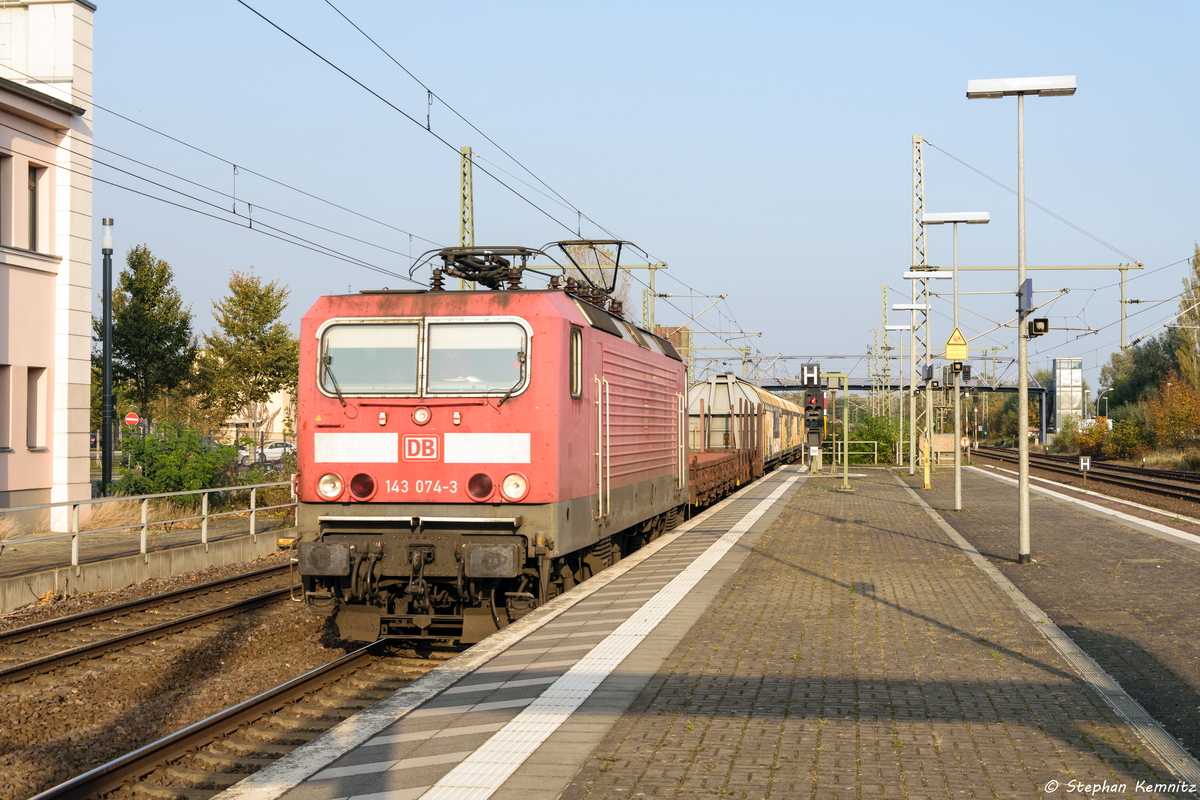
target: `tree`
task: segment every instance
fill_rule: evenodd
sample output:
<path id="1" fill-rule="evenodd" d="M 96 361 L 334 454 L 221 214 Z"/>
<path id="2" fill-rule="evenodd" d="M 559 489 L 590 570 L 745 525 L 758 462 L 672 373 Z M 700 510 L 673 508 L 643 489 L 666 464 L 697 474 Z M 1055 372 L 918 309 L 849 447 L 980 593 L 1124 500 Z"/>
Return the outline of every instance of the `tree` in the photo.
<path id="1" fill-rule="evenodd" d="M 1172 370 L 1178 371 L 1177 354 L 1180 348 L 1180 329 L 1168 328 L 1158 335 L 1112 356 L 1109 364 L 1102 368 L 1101 383 L 1112 388 L 1108 398 L 1109 406 L 1114 409 L 1119 406 L 1144 400 L 1156 390 Z"/>
<path id="2" fill-rule="evenodd" d="M 1172 371 L 1154 394 L 1146 403 L 1147 422 L 1157 444 L 1161 448 L 1180 448 L 1193 447 L 1200 443 L 1200 390 Z"/>
<path id="3" fill-rule="evenodd" d="M 112 344 L 114 384 L 123 384 L 141 415 L 147 417 L 151 402 L 162 392 L 171 390 L 189 376 L 195 357 L 191 309 L 183 306 L 179 292 L 172 284 L 173 274 L 167 261 L 155 258 L 145 244 L 130 248 L 126 256 L 127 269 L 120 273 L 112 298 Z M 103 342 L 103 321 L 93 320 L 95 340 Z"/>
<path id="4" fill-rule="evenodd" d="M 1179 376 L 1195 389 L 1200 389 L 1200 244 L 1196 244 L 1194 258 L 1190 261 L 1191 273 L 1183 279 L 1184 290 L 1179 303 L 1180 312 L 1175 321 L 1177 338 L 1175 358 L 1179 371 Z"/>
<path id="5" fill-rule="evenodd" d="M 274 281 L 267 283 L 251 272 L 233 271 L 229 283 L 230 295 L 213 303 L 217 330 L 204 336 L 204 351 L 200 371 L 206 390 L 206 404 L 228 417 L 240 413 L 254 416 L 258 406 L 267 402 L 273 393 L 286 389 L 294 394 L 298 375 L 298 340 L 280 319 L 291 291 Z"/>

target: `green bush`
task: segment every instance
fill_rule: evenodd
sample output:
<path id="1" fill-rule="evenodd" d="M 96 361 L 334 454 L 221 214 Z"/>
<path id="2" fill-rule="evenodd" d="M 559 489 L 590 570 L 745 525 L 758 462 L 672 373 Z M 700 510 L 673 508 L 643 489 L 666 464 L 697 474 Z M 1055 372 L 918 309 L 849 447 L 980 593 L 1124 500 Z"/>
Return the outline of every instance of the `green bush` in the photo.
<path id="1" fill-rule="evenodd" d="M 1052 439 L 1049 448 L 1052 453 L 1074 453 L 1077 449 L 1076 437 L 1078 430 L 1078 418 L 1073 415 L 1064 418 L 1060 429 Z"/>
<path id="2" fill-rule="evenodd" d="M 130 437 L 122 441 L 122 455 L 130 466 L 116 485 L 117 492 L 130 495 L 162 493 L 206 489 L 222 485 L 227 482 L 221 479 L 231 474 L 237 455 L 236 447 L 217 444 L 204 440 L 197 431 L 185 428 L 173 422 L 164 422 L 151 434 L 145 437 Z M 189 502 L 193 498 L 180 497 L 180 502 Z"/>
<path id="3" fill-rule="evenodd" d="M 881 460 L 888 461 L 893 457 L 896 442 L 900 440 L 902 434 L 900 422 L 893 416 L 873 416 L 864 414 L 854 423 L 851 433 L 849 464 L 872 464 L 873 457 L 871 452 L 863 452 L 862 448 L 854 448 L 854 442 L 876 441 L 878 445 Z M 835 433 L 840 448 L 841 431 Z"/>

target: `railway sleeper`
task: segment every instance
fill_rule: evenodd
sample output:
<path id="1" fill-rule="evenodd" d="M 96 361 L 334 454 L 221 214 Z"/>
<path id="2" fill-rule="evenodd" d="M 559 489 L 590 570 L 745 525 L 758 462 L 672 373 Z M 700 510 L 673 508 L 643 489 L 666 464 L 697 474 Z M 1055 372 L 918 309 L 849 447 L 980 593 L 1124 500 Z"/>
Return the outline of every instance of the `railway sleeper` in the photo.
<path id="1" fill-rule="evenodd" d="M 351 691 L 350 689 L 339 684 L 331 687 L 325 691 L 332 698 L 342 698 L 352 700 L 360 698 L 366 698 L 372 702 L 382 699 L 394 693 L 395 689 L 381 689 L 365 688 Z"/>
<path id="2" fill-rule="evenodd" d="M 172 781 L 177 781 L 188 788 L 213 789 L 227 789 L 245 778 L 247 773 L 236 773 L 214 772 L 172 765 L 164 768 L 164 775 Z"/>
<path id="3" fill-rule="evenodd" d="M 311 733 L 315 736 L 323 732 L 334 725 L 335 721 L 312 717 L 287 716 L 280 714 L 275 714 L 270 719 L 270 724 L 280 726 L 276 734 L 282 736 L 300 732 Z"/>
<path id="4" fill-rule="evenodd" d="M 238 755 L 272 755 L 278 757 L 292 752 L 299 745 L 293 744 L 280 744 L 268 742 L 258 742 L 245 739 L 231 737 L 222 739 L 219 743 L 222 748 Z"/>
<path id="5" fill-rule="evenodd" d="M 274 763 L 278 758 L 265 758 L 215 752 L 207 750 L 201 750 L 192 754 L 192 759 L 201 767 L 218 771 L 222 773 L 231 773 L 238 772 L 242 773 L 241 777 L 245 776 L 248 767 L 252 767 L 256 770 Z"/>
<path id="6" fill-rule="evenodd" d="M 322 695 L 311 696 L 297 707 L 330 716 L 346 711 L 352 712 L 367 707 L 372 701 L 365 699 L 357 699 L 337 698 L 322 694 Z"/>
<path id="7" fill-rule="evenodd" d="M 244 735 L 249 737 L 248 741 L 254 741 L 254 737 L 260 738 L 263 744 L 286 746 L 299 746 L 316 738 L 324 732 L 323 730 L 304 730 L 298 727 L 287 729 L 267 727 L 258 723 L 254 723 L 239 730 Z"/>
<path id="8" fill-rule="evenodd" d="M 355 690 L 376 690 L 388 692 L 398 690 L 412 682 L 417 676 L 400 678 L 386 678 L 378 679 L 355 676 L 350 676 L 341 681 L 348 687 Z"/>
<path id="9" fill-rule="evenodd" d="M 137 793 L 147 796 L 153 800 L 209 800 L 224 790 L 212 789 L 190 788 L 164 786 L 159 784 L 139 783 L 137 787 Z"/>

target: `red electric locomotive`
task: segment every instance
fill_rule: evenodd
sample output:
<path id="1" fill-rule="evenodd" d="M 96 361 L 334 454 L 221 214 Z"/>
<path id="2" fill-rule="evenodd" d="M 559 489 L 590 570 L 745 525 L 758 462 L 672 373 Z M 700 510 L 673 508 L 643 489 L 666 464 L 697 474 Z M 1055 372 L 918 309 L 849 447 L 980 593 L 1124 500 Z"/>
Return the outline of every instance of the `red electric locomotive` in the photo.
<path id="1" fill-rule="evenodd" d="M 298 428 L 299 567 L 306 604 L 334 615 L 342 638 L 364 641 L 387 638 L 479 641 L 675 524 L 688 500 L 685 442 L 687 420 L 685 366 L 671 344 L 607 311 L 607 296 L 574 279 L 542 289 L 519 288 L 522 272 L 511 264 L 541 252 L 522 248 L 441 251 L 444 268 L 435 270 L 431 290 L 381 291 L 321 298 L 303 318 L 301 329 Z M 479 280 L 493 291 L 444 291 L 445 275 Z"/>

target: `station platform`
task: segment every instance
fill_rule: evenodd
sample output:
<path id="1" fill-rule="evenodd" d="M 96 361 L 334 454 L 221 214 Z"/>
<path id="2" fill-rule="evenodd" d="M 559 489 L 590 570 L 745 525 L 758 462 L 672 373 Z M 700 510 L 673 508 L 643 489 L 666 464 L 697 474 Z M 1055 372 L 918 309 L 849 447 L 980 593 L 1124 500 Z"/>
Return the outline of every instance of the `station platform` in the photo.
<path id="1" fill-rule="evenodd" d="M 1034 564 L 1016 565 L 1016 487 L 1003 475 L 964 470 L 964 511 L 954 512 L 950 472 L 940 471 L 931 490 L 920 489 L 920 477 L 883 469 L 858 469 L 843 492 L 840 475 L 808 476 L 785 466 L 222 794 L 222 800 L 407 800 L 418 798 L 764 798 L 1153 797 L 1194 797 L 1200 778 L 1200 687 L 1196 593 L 1200 583 L 1200 538 L 1161 523 L 1124 517 L 1038 493 L 1032 498 Z"/>

